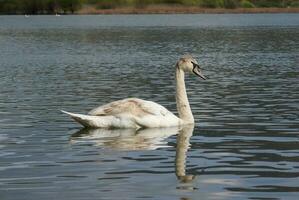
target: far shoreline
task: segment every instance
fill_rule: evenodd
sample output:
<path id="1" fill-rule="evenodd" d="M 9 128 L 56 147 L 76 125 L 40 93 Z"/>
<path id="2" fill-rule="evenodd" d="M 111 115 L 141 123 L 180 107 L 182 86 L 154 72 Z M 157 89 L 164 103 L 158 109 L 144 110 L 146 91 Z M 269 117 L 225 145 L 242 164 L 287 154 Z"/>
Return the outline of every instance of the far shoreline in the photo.
<path id="1" fill-rule="evenodd" d="M 299 13 L 299 8 L 236 8 L 232 9 L 218 8 L 206 8 L 196 7 L 174 6 L 150 6 L 143 8 L 128 7 L 108 9 L 97 9 L 94 7 L 86 6 L 73 14 L 86 15 L 102 15 L 125 14 L 137 14 L 135 15 L 142 14 L 247 14 L 270 13 Z"/>
<path id="2" fill-rule="evenodd" d="M 0 15 L 22 15 L 26 14 L 31 15 L 51 15 L 55 14 L 64 15 L 117 15 L 126 14 L 130 15 L 149 14 L 285 14 L 289 13 L 289 14 L 293 13 L 294 14 L 299 13 L 299 7 L 297 8 L 292 7 L 288 8 L 279 8 L 275 7 L 267 8 L 236 8 L 232 9 L 222 8 L 209 8 L 181 6 L 159 6 L 155 5 L 142 8 L 130 7 L 123 7 L 108 9 L 97 9 L 96 7 L 92 6 L 85 5 L 79 10 L 73 13 L 65 13 L 61 12 L 53 13 L 37 13 L 39 14 L 22 13 L 0 14 Z"/>

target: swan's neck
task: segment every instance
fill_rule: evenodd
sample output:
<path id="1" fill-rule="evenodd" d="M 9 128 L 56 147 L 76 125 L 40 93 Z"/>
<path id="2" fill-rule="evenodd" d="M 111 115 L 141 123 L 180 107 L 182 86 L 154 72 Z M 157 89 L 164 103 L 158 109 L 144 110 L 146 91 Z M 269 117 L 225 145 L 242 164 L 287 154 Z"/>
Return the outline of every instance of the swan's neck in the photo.
<path id="1" fill-rule="evenodd" d="M 184 121 L 182 122 L 185 124 L 192 124 L 194 123 L 194 119 L 192 113 L 189 103 L 185 86 L 184 73 L 185 72 L 177 67 L 179 66 L 176 66 L 176 98 L 177 108 L 179 115 L 180 119 Z"/>

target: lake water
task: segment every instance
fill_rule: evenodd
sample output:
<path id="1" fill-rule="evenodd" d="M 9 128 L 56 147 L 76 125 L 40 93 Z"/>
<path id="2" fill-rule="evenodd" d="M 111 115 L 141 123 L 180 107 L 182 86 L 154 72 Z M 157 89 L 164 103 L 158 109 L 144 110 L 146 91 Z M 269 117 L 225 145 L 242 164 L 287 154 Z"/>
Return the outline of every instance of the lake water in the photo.
<path id="1" fill-rule="evenodd" d="M 299 14 L 228 14 L 224 15 L 133 15 L 99 16 L 29 16 L 0 16 L 0 199 L 6 200 L 41 199 L 156 199 L 212 199 L 291 199 L 298 200 L 299 193 Z M 190 52 L 200 63 L 209 79 L 205 81 L 189 75 L 186 80 L 190 102 L 196 123 L 194 127 L 141 130 L 137 132 L 130 130 L 86 130 L 58 110 L 62 109 L 73 112 L 85 113 L 96 106 L 121 98 L 134 97 L 155 101 L 176 113 L 174 90 L 174 65 L 179 56 Z"/>

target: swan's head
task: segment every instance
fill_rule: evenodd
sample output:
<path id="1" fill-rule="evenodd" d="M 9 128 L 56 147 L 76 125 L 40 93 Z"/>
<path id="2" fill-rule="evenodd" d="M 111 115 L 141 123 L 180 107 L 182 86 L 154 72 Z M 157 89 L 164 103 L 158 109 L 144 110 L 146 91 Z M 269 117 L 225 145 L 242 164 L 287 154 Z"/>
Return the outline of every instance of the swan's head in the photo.
<path id="1" fill-rule="evenodd" d="M 206 78 L 202 73 L 202 72 L 201 68 L 197 62 L 192 56 L 188 55 L 180 58 L 176 65 L 176 67 L 185 72 L 188 72 L 194 74 L 203 79 L 206 80 Z"/>

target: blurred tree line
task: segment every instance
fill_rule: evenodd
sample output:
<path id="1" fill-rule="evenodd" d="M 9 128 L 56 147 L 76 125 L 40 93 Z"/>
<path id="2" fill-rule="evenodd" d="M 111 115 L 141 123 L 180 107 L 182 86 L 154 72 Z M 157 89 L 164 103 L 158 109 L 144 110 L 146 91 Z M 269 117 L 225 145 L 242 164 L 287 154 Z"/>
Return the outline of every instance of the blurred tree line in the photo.
<path id="1" fill-rule="evenodd" d="M 81 0 L 0 0 L 0 13 L 11 14 L 43 14 L 64 13 L 73 13 L 79 9 L 81 8 L 83 1 Z"/>
<path id="2" fill-rule="evenodd" d="M 170 4 L 174 5 L 191 6 L 195 6 L 207 8 L 232 8 L 243 7 L 247 8 L 256 7 L 299 7 L 299 0 L 89 0 L 88 3 L 96 4 L 98 8 L 103 9 L 107 9 L 125 6 L 145 7 L 149 5 Z"/>
<path id="3" fill-rule="evenodd" d="M 299 7 L 299 0 L 0 0 L 0 14 L 43 14 L 66 13 L 73 13 L 80 9 L 84 5 L 92 5 L 99 9 L 111 9 L 119 7 L 130 7 L 143 8 L 149 5 L 171 5 L 192 6 L 196 6 L 208 8 L 234 8 L 241 7 L 245 8 L 262 7 Z"/>
<path id="4" fill-rule="evenodd" d="M 247 8 L 258 7 L 299 7 L 299 0 L 85 0 L 85 3 L 93 4 L 97 5 L 97 8 L 102 9 L 109 9 L 118 7 L 129 6 L 133 6 L 139 8 L 145 7 L 149 5 L 167 5 L 171 4 L 172 5 L 193 6 L 197 6 L 207 8 L 232 8 L 243 7 Z"/>

